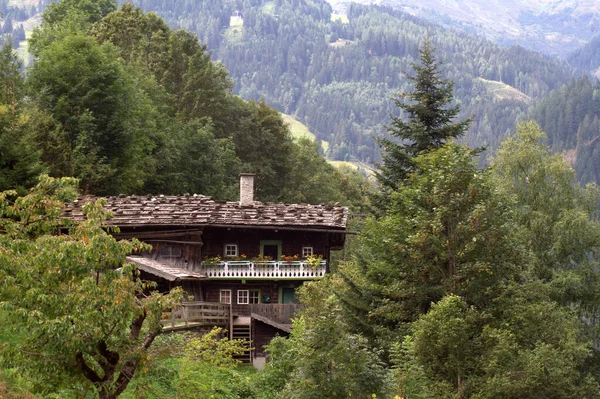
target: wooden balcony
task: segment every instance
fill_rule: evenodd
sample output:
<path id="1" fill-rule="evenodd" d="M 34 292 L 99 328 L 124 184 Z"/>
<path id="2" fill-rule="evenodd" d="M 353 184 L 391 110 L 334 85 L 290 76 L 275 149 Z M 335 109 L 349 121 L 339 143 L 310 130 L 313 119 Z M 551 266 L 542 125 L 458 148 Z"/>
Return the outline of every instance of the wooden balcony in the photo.
<path id="1" fill-rule="evenodd" d="M 219 279 L 279 279 L 301 280 L 318 279 L 324 277 L 326 270 L 326 261 L 321 261 L 319 266 L 315 268 L 311 267 L 306 261 L 294 261 L 290 262 L 282 261 L 221 261 L 221 262 L 206 264 L 206 262 L 202 262 L 201 272 L 210 278 Z"/>
<path id="2" fill-rule="evenodd" d="M 163 325 L 163 331 L 172 331 L 204 326 L 215 326 L 228 328 L 231 323 L 231 318 L 230 305 L 226 304 L 209 302 L 185 302 L 169 312 L 165 312 L 161 321 Z"/>
<path id="3" fill-rule="evenodd" d="M 291 320 L 299 309 L 301 305 L 297 304 L 251 304 L 250 307 L 251 314 L 263 316 L 276 323 L 283 324 L 291 324 Z"/>
<path id="4" fill-rule="evenodd" d="M 189 329 L 203 326 L 210 327 L 216 326 L 225 328 L 229 330 L 234 323 L 233 321 L 234 315 L 230 304 L 226 304 L 210 302 L 184 302 L 176 308 L 164 313 L 161 322 L 164 332 Z M 251 317 L 278 328 L 287 332 L 291 332 L 291 320 L 301 306 L 297 304 L 250 304 Z"/>

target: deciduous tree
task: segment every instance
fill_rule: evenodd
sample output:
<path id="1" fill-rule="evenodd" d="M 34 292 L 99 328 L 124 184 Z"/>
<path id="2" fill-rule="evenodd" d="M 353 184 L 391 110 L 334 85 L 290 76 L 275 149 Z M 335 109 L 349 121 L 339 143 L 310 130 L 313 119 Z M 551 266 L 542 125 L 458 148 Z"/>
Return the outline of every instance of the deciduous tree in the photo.
<path id="1" fill-rule="evenodd" d="M 4 360 L 10 359 L 10 364 L 19 368 L 34 381 L 36 392 L 47 394 L 64 390 L 79 391 L 92 388 L 102 399 L 116 398 L 126 387 L 138 367 L 146 361 L 147 350 L 161 330 L 160 319 L 163 310 L 173 307 L 182 295 L 176 290 L 167 295 L 160 295 L 138 278 L 135 266 L 126 263 L 125 256 L 130 252 L 145 249 L 139 241 L 117 241 L 103 229 L 103 221 L 109 216 L 102 208 L 102 201 L 84 205 L 87 220 L 73 225 L 61 218 L 65 202 L 74 201 L 77 195 L 74 180 L 69 178 L 57 179 L 42 177 L 38 185 L 26 196 L 18 197 L 14 191 L 0 192 L 0 305 L 9 316 L 5 327 L 19 332 L 20 340 L 5 345 L 2 349 Z"/>
<path id="2" fill-rule="evenodd" d="M 25 189 L 34 185 L 37 177 L 43 170 L 40 158 L 40 152 L 37 148 L 28 125 L 29 117 L 24 111 L 24 97 L 25 91 L 23 78 L 20 71 L 21 63 L 13 52 L 11 44 L 5 44 L 0 52 L 0 190 L 16 189 L 24 194 Z"/>

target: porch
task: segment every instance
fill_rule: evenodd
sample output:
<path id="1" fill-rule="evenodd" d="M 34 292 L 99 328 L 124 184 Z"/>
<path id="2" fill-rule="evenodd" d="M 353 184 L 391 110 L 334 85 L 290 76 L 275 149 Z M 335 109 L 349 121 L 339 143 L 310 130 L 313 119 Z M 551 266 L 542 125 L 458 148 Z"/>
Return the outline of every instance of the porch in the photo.
<path id="1" fill-rule="evenodd" d="M 246 352 L 236 357 L 245 364 L 252 364 L 255 358 L 264 360 L 265 353 L 264 348 L 274 336 L 291 334 L 291 320 L 299 308 L 298 304 L 250 304 L 250 317 L 234 314 L 232 305 L 212 302 L 186 302 L 163 315 L 163 332 L 167 332 L 205 327 L 210 328 L 215 327 L 223 327 L 228 331 L 229 339 L 239 339 L 246 342 Z"/>
<path id="2" fill-rule="evenodd" d="M 164 313 L 161 322 L 163 326 L 163 332 L 190 329 L 203 326 L 210 327 L 216 326 L 231 330 L 231 326 L 236 325 L 236 318 L 242 318 L 242 316 L 234 313 L 231 304 L 227 304 L 211 302 L 183 302 L 176 308 Z M 295 304 L 250 304 L 250 318 L 259 320 L 289 333 L 291 330 L 291 320 L 299 309 L 301 305 Z"/>
<path id="3" fill-rule="evenodd" d="M 322 278 L 326 273 L 326 261 L 321 261 L 317 267 L 314 267 L 305 261 L 222 261 L 213 263 L 202 262 L 201 269 L 201 273 L 205 275 L 209 278 L 218 279 L 277 279 L 306 280 Z"/>

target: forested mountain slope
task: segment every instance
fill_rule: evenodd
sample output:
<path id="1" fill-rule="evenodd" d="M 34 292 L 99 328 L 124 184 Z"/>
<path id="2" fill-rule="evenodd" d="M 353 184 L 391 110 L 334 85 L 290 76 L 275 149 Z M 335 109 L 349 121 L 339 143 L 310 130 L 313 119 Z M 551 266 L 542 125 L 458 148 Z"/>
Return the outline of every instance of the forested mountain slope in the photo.
<path id="1" fill-rule="evenodd" d="M 548 98 L 538 104 L 533 115 L 548 135 L 548 143 L 554 152 L 563 152 L 567 159 L 576 170 L 578 179 L 581 183 L 600 182 L 600 85 L 597 81 L 593 83 L 586 77 L 581 77 L 570 82 L 551 94 Z"/>
<path id="2" fill-rule="evenodd" d="M 339 171 L 326 163 L 311 140 L 294 140 L 279 113 L 263 101 L 246 101 L 231 92 L 233 83 L 223 65 L 215 61 L 193 33 L 172 29 L 159 17 L 128 4 L 119 9 L 113 1 L 64 0 L 48 7 L 43 14 L 43 23 L 32 33 L 28 43 L 35 62 L 23 73 L 19 62 L 8 43 L 0 53 L 0 190 L 16 188 L 23 192 L 44 172 L 56 177 L 69 176 L 77 177 L 84 194 L 111 195 L 123 193 L 155 193 L 165 194 L 200 193 L 220 199 L 235 199 L 239 172 L 257 173 L 256 196 L 261 201 L 305 202 L 314 203 L 337 202 L 348 203 L 350 190 L 358 196 L 352 202 L 361 207 L 365 202 L 363 196 L 366 183 L 353 171 Z"/>
<path id="3" fill-rule="evenodd" d="M 409 70 L 423 39 L 429 33 L 448 78 L 455 80 L 455 96 L 462 106 L 462 117 L 474 116 L 475 120 L 466 140 L 472 145 L 494 148 L 519 118 L 524 118 L 531 104 L 568 80 L 571 74 L 568 68 L 538 54 L 518 47 L 502 47 L 475 36 L 446 29 L 390 8 L 352 4 L 347 8 L 347 20 L 333 16 L 330 4 L 319 0 L 238 1 L 218 0 L 199 2 L 180 0 L 165 2 L 154 0 L 135 0 L 143 9 L 155 11 L 171 24 L 195 31 L 213 53 L 213 57 L 222 61 L 231 73 L 235 83 L 234 91 L 244 98 L 263 99 L 283 112 L 290 114 L 309 126 L 319 140 L 329 141 L 328 155 L 331 159 L 376 162 L 379 158 L 379 150 L 371 137 L 384 134 L 389 115 L 398 112 L 389 99 L 392 94 L 409 88 L 404 72 Z"/>
<path id="4" fill-rule="evenodd" d="M 533 50 L 548 54 L 563 56 L 585 43 L 598 33 L 598 22 L 600 22 L 600 3 L 593 0 L 431 0 L 425 2 L 417 0 L 384 0 L 370 1 L 356 0 L 360 3 L 388 5 L 451 28 L 474 32 L 500 44 L 510 45 L 517 44 Z M 343 7 L 344 2 L 337 0 L 330 0 L 334 8 Z"/>
<path id="5" fill-rule="evenodd" d="M 568 55 L 567 60 L 573 67 L 578 68 L 587 73 L 600 79 L 600 36 L 597 36 L 584 46 L 574 51 Z"/>

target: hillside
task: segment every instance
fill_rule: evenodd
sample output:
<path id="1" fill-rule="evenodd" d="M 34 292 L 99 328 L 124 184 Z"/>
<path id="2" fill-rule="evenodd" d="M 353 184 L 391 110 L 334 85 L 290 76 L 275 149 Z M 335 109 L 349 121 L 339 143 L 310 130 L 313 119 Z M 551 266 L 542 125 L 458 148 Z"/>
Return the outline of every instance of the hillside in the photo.
<path id="1" fill-rule="evenodd" d="M 547 142 L 554 152 L 561 152 L 566 160 L 576 169 L 578 181 L 583 184 L 600 182 L 600 98 L 598 94 L 600 90 L 600 85 L 597 81 L 593 83 L 586 77 L 573 80 L 554 92 L 544 100 L 538 104 L 533 115 L 548 136 Z"/>
<path id="2" fill-rule="evenodd" d="M 390 98 L 396 93 L 410 89 L 405 73 L 411 71 L 411 65 L 422 40 L 428 31 L 437 47 L 436 55 L 442 63 L 446 76 L 455 81 L 455 98 L 462 105 L 462 118 L 475 116 L 473 126 L 466 139 L 471 145 L 493 149 L 513 126 L 516 120 L 526 116 L 529 106 L 572 77 L 568 67 L 521 48 L 506 48 L 471 34 L 445 28 L 391 8 L 372 6 L 349 5 L 343 14 L 335 13 L 325 0 L 277 1 L 259 2 L 248 0 L 238 3 L 228 0 L 214 0 L 191 5 L 185 0 L 174 0 L 167 3 L 156 0 L 137 0 L 133 3 L 163 17 L 170 26 L 183 28 L 195 32 L 212 53 L 213 58 L 221 61 L 229 71 L 234 84 L 234 92 L 246 99 L 264 100 L 286 114 L 293 115 L 314 134 L 331 160 L 374 162 L 379 161 L 379 150 L 372 138 L 384 135 L 389 116 L 398 112 Z M 44 8 L 43 2 L 36 7 L 14 0 L 22 9 L 23 26 L 31 30 L 40 16 L 35 13 Z M 545 8 L 558 13 L 559 7 Z M 476 7 L 467 1 L 463 7 Z"/>
<path id="3" fill-rule="evenodd" d="M 597 36 L 584 46 L 574 51 L 568 55 L 567 60 L 572 66 L 581 70 L 597 78 L 600 78 L 600 36 Z"/>
<path id="4" fill-rule="evenodd" d="M 528 15 L 543 30 L 545 17 L 565 15 L 564 29 L 571 25 L 571 18 L 593 20 L 597 8 L 594 3 L 577 1 L 550 2 L 541 0 L 486 3 L 485 7 L 478 0 L 455 3 L 443 0 L 427 4 L 434 5 L 441 24 L 433 24 L 414 15 L 432 16 L 412 1 L 403 2 L 403 11 L 383 6 L 350 4 L 343 8 L 336 4 L 332 7 L 323 0 L 277 1 L 258 2 L 254 0 L 213 0 L 192 5 L 183 0 L 175 0 L 167 3 L 156 0 L 137 0 L 133 3 L 163 16 L 169 25 L 194 31 L 212 54 L 212 58 L 221 61 L 229 71 L 233 82 L 233 92 L 247 99 L 264 100 L 282 112 L 294 135 L 313 138 L 330 160 L 371 164 L 379 161 L 379 149 L 373 138 L 385 135 L 389 116 L 398 112 L 390 97 L 411 89 L 405 73 L 411 73 L 411 64 L 424 37 L 429 34 L 437 48 L 436 53 L 446 77 L 455 81 L 454 94 L 462 109 L 461 118 L 473 117 L 473 124 L 465 139 L 470 145 L 488 147 L 483 160 L 514 127 L 516 121 L 528 117 L 533 106 L 574 76 L 570 66 L 519 47 L 503 47 L 481 37 L 441 26 L 452 26 L 456 20 L 447 18 L 455 7 L 464 19 L 498 20 L 497 32 L 513 32 L 516 38 L 525 32 L 533 43 L 537 39 L 516 25 L 527 24 Z M 24 21 L 14 24 L 15 29 L 33 29 L 45 4 L 13 0 L 4 4 L 6 12 Z M 580 70 L 592 69 L 595 73 L 600 65 L 595 54 L 598 40 L 593 40 L 569 57 L 570 64 Z M 572 148 L 565 135 L 563 148 Z M 26 48 L 18 50 L 24 56 Z"/>
<path id="5" fill-rule="evenodd" d="M 500 101 L 505 100 L 511 100 L 521 102 L 528 104 L 533 100 L 528 96 L 515 88 L 500 81 L 494 81 L 481 78 L 476 78 L 475 81 L 483 84 L 487 91 L 487 92 L 492 94 L 496 99 Z"/>
<path id="6" fill-rule="evenodd" d="M 425 3 L 417 0 L 384 0 L 370 1 L 358 0 L 359 3 L 388 5 L 445 26 L 478 33 L 500 44 L 517 44 L 533 50 L 555 55 L 564 56 L 586 43 L 599 32 L 598 24 L 600 20 L 600 3 L 592 0 L 465 0 L 458 1 L 448 0 L 430 0 Z M 329 0 L 335 9 L 344 9 L 344 2 L 337 0 Z"/>
<path id="7" fill-rule="evenodd" d="M 446 76 L 455 81 L 455 97 L 462 107 L 462 117 L 476 116 L 467 140 L 472 145 L 494 148 L 518 120 L 526 115 L 530 105 L 567 81 L 572 75 L 567 66 L 518 47 L 506 48 L 474 35 L 447 29 L 400 11 L 378 6 L 349 5 L 344 16 L 334 13 L 330 5 L 322 0 L 256 2 L 249 0 L 238 3 L 228 0 L 215 0 L 190 6 L 187 1 L 177 0 L 166 3 L 155 0 L 135 0 L 135 4 L 158 13 L 171 25 L 195 31 L 212 52 L 214 58 L 223 62 L 234 81 L 234 91 L 247 99 L 263 99 L 287 114 L 293 114 L 315 134 L 318 140 L 329 142 L 328 157 L 334 160 L 376 162 L 379 158 L 379 150 L 372 137 L 384 135 L 389 116 L 398 112 L 390 98 L 396 93 L 411 89 L 404 73 L 411 71 L 411 64 L 424 37 L 429 33 L 437 47 L 436 52 Z M 501 83 L 505 91 L 503 95 L 486 81 Z M 230 17 L 243 15 L 243 23 Z"/>

